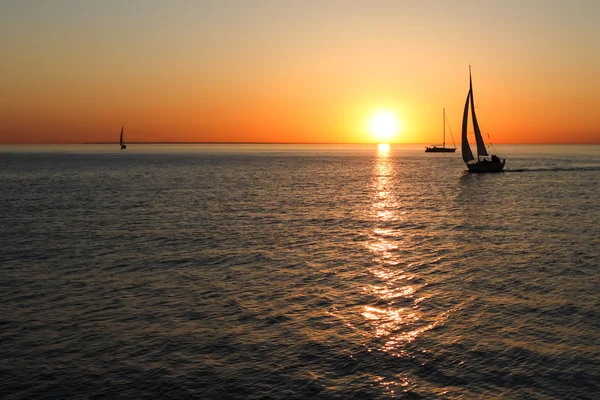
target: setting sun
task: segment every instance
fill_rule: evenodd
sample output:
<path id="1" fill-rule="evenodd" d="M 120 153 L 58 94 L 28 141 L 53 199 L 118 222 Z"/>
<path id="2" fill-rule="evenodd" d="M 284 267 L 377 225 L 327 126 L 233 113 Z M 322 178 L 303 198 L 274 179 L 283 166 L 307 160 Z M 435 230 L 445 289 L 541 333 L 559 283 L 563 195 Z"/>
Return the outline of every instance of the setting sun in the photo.
<path id="1" fill-rule="evenodd" d="M 372 135 L 379 140 L 390 140 L 398 132 L 399 128 L 399 124 L 397 118 L 391 112 L 387 111 L 379 111 L 372 116 L 369 122 L 369 130 Z"/>

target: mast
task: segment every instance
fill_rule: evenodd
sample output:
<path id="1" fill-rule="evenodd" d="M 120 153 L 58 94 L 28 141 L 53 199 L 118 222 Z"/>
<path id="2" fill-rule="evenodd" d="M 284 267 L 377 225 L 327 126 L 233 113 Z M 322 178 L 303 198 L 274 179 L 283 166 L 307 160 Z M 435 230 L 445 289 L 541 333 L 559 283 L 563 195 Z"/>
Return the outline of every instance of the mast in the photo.
<path id="1" fill-rule="evenodd" d="M 443 146 L 445 149 L 445 108 L 443 108 Z"/>
<path id="2" fill-rule="evenodd" d="M 472 86 L 471 70 L 471 66 L 469 64 L 470 91 L 471 103 L 471 110 L 473 125 L 477 147 L 477 157 L 478 161 L 481 156 L 488 156 L 487 150 L 481 134 L 477 119 L 475 112 L 474 100 Z"/>
<path id="3" fill-rule="evenodd" d="M 121 130 L 120 137 L 120 144 L 122 147 L 123 143 L 123 125 Z"/>

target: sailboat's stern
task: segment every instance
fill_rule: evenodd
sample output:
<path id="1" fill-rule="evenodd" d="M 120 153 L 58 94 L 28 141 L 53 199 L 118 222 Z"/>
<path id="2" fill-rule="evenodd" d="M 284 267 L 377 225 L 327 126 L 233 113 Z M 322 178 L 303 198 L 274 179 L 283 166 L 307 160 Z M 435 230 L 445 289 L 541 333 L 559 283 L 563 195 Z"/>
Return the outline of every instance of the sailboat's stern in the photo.
<path id="1" fill-rule="evenodd" d="M 475 163 L 468 163 L 466 164 L 470 173 L 492 173 L 503 172 L 505 164 L 505 162 L 479 161 Z"/>

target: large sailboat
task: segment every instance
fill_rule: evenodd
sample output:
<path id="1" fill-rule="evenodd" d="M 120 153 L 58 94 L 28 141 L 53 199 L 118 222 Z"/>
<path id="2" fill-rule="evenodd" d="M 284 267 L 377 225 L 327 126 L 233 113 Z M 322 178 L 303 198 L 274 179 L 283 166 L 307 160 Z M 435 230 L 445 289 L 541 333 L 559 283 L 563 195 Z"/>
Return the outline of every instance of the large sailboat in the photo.
<path id="1" fill-rule="evenodd" d="M 123 125 L 120 133 L 120 146 L 121 150 L 126 149 L 126 145 L 124 144 L 123 133 Z"/>
<path id="2" fill-rule="evenodd" d="M 469 65 L 469 70 L 470 86 L 463 112 L 461 150 L 462 148 L 462 157 L 468 168 L 469 172 L 476 173 L 502 172 L 505 165 L 505 160 L 500 160 L 497 154 L 488 154 L 476 117 L 473 94 L 471 73 L 471 69 Z M 477 148 L 477 158 L 474 157 L 469 144 L 467 134 L 469 106 L 470 105 L 472 121 Z"/>
<path id="3" fill-rule="evenodd" d="M 452 153 L 456 151 L 456 147 L 446 147 L 445 144 L 445 132 L 446 124 L 445 109 L 443 109 L 443 143 L 441 147 L 434 145 L 430 147 L 426 147 L 425 152 L 436 152 L 447 153 L 452 152 Z"/>

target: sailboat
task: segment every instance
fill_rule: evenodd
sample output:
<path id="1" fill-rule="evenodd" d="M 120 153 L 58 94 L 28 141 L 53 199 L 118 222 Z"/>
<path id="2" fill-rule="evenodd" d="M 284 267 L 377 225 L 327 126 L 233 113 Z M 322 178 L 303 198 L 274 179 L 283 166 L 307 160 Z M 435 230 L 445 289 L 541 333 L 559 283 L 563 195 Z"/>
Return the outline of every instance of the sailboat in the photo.
<path id="1" fill-rule="evenodd" d="M 470 86 L 464 108 L 462 124 L 462 138 L 461 143 L 462 157 L 468 168 L 469 172 L 476 173 L 502 172 L 505 165 L 505 160 L 501 160 L 496 154 L 488 154 L 478 123 L 475 112 L 471 73 L 471 69 L 469 65 L 469 72 Z M 469 105 L 470 105 L 472 120 L 477 148 L 477 158 L 474 157 L 469 144 L 467 136 L 468 117 L 469 111 Z"/>
<path id="2" fill-rule="evenodd" d="M 441 152 L 443 153 L 454 152 L 456 151 L 456 147 L 451 148 L 449 147 L 445 147 L 445 130 L 446 124 L 445 109 L 443 109 L 443 144 L 440 148 L 436 145 L 431 146 L 433 147 L 426 147 L 425 152 Z"/>
<path id="3" fill-rule="evenodd" d="M 124 144 L 123 135 L 123 126 L 122 126 L 120 134 L 120 146 L 121 150 L 126 149 L 126 145 Z"/>

